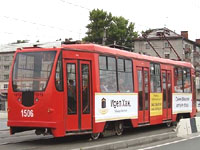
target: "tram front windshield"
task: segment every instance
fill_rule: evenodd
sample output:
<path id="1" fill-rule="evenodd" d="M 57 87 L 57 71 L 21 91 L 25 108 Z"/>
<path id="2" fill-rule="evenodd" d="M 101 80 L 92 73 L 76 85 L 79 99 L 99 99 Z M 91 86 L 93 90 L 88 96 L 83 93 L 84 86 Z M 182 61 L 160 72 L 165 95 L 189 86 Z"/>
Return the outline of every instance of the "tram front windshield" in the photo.
<path id="1" fill-rule="evenodd" d="M 51 72 L 55 57 L 56 53 L 56 51 L 41 51 L 39 52 L 26 52 L 18 53 L 15 60 L 14 67 L 12 74 L 12 78 L 13 90 L 16 91 L 44 91 L 47 85 Z"/>

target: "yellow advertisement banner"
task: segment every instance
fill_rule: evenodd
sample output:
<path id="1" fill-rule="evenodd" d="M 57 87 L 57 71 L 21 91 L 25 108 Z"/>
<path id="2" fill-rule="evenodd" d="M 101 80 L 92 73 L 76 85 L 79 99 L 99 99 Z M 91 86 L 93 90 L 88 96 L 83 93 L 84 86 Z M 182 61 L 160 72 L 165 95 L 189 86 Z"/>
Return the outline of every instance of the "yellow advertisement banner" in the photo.
<path id="1" fill-rule="evenodd" d="M 162 109 L 163 107 L 162 100 L 163 102 L 162 97 L 162 93 L 150 93 L 150 116 L 155 116 L 162 115 Z"/>

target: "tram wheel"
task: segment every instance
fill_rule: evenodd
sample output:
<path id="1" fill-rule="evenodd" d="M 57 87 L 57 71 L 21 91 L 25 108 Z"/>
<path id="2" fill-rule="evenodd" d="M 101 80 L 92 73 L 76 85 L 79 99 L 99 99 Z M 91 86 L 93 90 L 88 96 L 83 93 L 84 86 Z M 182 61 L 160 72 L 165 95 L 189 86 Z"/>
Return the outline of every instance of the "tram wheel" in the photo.
<path id="1" fill-rule="evenodd" d="M 123 134 L 123 130 L 124 130 L 123 126 L 123 122 L 122 121 L 119 121 L 115 122 L 115 131 L 116 135 L 120 136 L 121 135 Z"/>
<path id="2" fill-rule="evenodd" d="M 100 132 L 98 133 L 93 133 L 92 132 L 91 137 L 93 140 L 97 140 L 100 136 Z"/>

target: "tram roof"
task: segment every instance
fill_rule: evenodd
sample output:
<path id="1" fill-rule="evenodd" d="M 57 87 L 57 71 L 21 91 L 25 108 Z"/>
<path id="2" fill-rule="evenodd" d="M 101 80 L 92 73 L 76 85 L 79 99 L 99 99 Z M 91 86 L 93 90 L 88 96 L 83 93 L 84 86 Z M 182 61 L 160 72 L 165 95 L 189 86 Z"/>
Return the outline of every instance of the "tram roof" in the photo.
<path id="1" fill-rule="evenodd" d="M 187 67 L 194 68 L 192 64 L 188 62 L 172 60 L 163 58 L 159 58 L 157 57 L 144 55 L 132 52 L 124 51 L 126 50 L 121 50 L 116 48 L 112 48 L 105 46 L 103 46 L 95 44 L 71 44 L 67 45 L 63 44 L 62 47 L 63 48 L 77 50 L 84 50 L 84 51 L 100 53 L 109 54 L 113 55 L 126 57 L 133 58 L 141 60 L 146 60 L 156 62 L 168 64 L 179 65 Z"/>

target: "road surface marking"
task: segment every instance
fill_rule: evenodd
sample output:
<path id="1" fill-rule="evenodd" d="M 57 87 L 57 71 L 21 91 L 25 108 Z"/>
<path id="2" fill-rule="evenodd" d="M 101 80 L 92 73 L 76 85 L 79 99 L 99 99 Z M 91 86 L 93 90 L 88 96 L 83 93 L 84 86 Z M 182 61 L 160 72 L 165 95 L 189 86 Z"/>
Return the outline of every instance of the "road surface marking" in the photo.
<path id="1" fill-rule="evenodd" d="M 149 147 L 138 149 L 136 150 L 147 150 L 160 147 L 168 145 L 177 143 L 189 140 L 200 137 L 200 135 L 196 135 L 198 136 L 191 137 L 184 139 L 179 140 L 167 143 L 157 145 Z"/>

